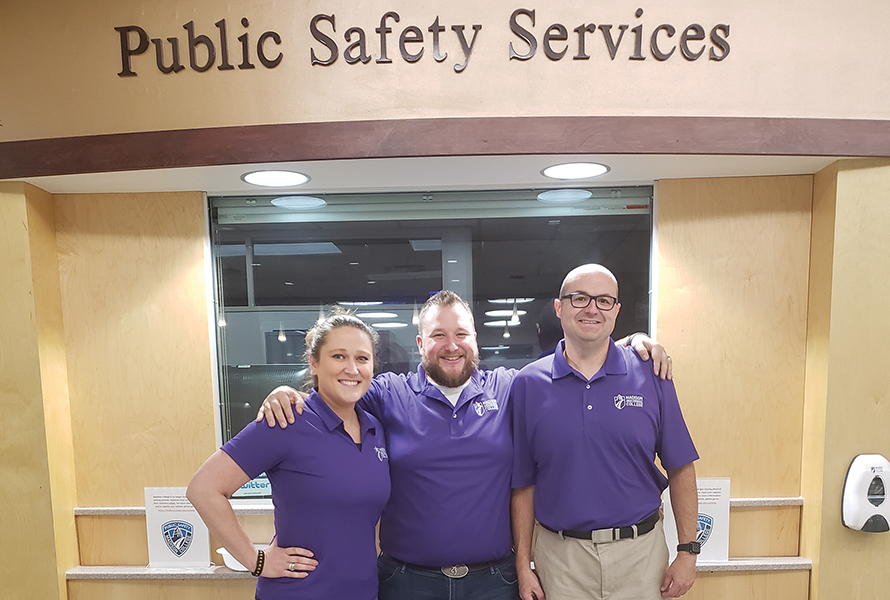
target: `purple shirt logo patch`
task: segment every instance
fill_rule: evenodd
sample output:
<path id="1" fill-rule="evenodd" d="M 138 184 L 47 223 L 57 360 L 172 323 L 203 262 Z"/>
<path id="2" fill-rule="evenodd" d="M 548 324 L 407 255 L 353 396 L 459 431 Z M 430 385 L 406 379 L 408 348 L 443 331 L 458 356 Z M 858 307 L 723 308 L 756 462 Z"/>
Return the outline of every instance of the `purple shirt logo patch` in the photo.
<path id="1" fill-rule="evenodd" d="M 482 416 L 488 411 L 498 411 L 498 405 L 496 399 L 488 399 L 490 400 L 479 401 L 473 402 L 473 407 L 478 416 Z"/>
<path id="2" fill-rule="evenodd" d="M 382 447 L 375 447 L 378 459 L 381 462 L 389 458 L 386 449 Z"/>
<path id="3" fill-rule="evenodd" d="M 643 397 L 638 395 L 625 395 L 619 394 L 614 397 L 614 404 L 617 409 L 621 410 L 626 407 L 643 407 Z"/>

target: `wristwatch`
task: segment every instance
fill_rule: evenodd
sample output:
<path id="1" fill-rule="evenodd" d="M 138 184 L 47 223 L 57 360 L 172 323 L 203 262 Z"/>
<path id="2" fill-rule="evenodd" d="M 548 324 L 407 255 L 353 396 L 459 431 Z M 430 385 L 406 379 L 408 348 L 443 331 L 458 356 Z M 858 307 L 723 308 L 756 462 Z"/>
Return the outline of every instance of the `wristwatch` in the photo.
<path id="1" fill-rule="evenodd" d="M 679 544 L 677 547 L 678 552 L 684 551 L 694 555 L 697 555 L 701 553 L 701 546 L 699 542 L 695 541 L 683 544 Z"/>

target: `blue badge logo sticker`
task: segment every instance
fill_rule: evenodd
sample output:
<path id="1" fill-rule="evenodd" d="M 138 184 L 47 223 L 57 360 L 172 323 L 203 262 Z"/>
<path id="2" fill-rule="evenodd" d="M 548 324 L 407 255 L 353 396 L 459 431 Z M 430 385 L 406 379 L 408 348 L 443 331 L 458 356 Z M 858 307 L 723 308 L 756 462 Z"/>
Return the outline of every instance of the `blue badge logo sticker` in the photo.
<path id="1" fill-rule="evenodd" d="M 161 526 L 162 531 L 165 543 L 169 549 L 177 558 L 181 557 L 186 553 L 192 542 L 194 530 L 192 524 L 184 521 L 168 521 Z"/>
<path id="2" fill-rule="evenodd" d="M 703 547 L 709 538 L 713 529 L 714 519 L 710 515 L 699 513 L 698 518 L 698 525 L 696 539 Z"/>

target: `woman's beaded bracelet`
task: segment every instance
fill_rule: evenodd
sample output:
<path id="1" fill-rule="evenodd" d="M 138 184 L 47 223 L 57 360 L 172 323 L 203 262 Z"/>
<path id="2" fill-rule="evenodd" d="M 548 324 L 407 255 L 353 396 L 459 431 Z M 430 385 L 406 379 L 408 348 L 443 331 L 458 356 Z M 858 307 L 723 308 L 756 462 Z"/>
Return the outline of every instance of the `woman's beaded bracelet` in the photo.
<path id="1" fill-rule="evenodd" d="M 257 564 L 255 570 L 251 572 L 251 575 L 255 577 L 259 577 L 262 572 L 264 565 L 264 553 L 262 549 L 258 550 Z"/>

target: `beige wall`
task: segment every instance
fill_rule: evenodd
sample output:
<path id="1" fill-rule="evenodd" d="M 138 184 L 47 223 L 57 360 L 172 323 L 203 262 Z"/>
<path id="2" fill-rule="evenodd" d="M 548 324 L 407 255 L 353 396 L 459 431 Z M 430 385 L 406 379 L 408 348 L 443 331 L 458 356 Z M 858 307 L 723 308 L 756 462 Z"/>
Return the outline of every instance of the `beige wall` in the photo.
<path id="1" fill-rule="evenodd" d="M 79 506 L 143 506 L 145 486 L 186 486 L 197 467 L 214 451 L 216 442 L 213 380 L 215 369 L 211 349 L 203 196 L 199 193 L 166 194 L 56 196 L 56 222 L 68 368 Z"/>
<path id="2" fill-rule="evenodd" d="M 890 161 L 843 161 L 817 174 L 810 292 L 812 317 L 809 334 L 804 457 L 806 504 L 804 509 L 802 551 L 814 560 L 812 599 L 857 598 L 878 598 L 886 596 L 886 580 L 890 570 L 887 559 L 890 542 L 889 534 L 867 534 L 844 528 L 841 521 L 842 490 L 849 462 L 858 454 L 877 453 L 890 457 L 890 395 L 887 390 L 885 357 L 879 347 L 890 335 L 890 321 L 887 317 L 887 299 L 890 295 L 890 256 L 885 245 L 890 224 Z"/>
<path id="3" fill-rule="evenodd" d="M 0 269 L 4 290 L 0 294 L 0 411 L 4 432 L 0 439 L 0 481 L 0 501 L 3 537 L 0 546 L 0 582 L 6 591 L 22 598 L 65 598 L 65 572 L 78 563 L 73 511 L 76 501 L 74 470 L 57 259 L 53 222 L 53 201 L 49 194 L 25 184 L 0 183 Z"/>
<path id="4" fill-rule="evenodd" d="M 667 346 L 675 361 L 675 380 L 687 421 L 700 450 L 699 476 L 730 476 L 732 497 L 799 496 L 800 490 L 801 429 L 805 364 L 807 284 L 812 176 L 659 181 L 656 225 L 658 261 L 657 337 Z"/>
<path id="5" fill-rule="evenodd" d="M 890 16 L 885 2 L 840 3 L 829 0 L 757 1 L 734 5 L 700 1 L 643 5 L 624 1 L 527 3 L 504 0 L 426 3 L 373 0 L 359 3 L 342 0 L 224 4 L 210 0 L 114 1 L 8 0 L 0 24 L 0 107 L 0 141 L 205 127 L 356 120 L 483 116 L 726 116 L 890 119 L 890 60 L 890 40 L 883 29 Z M 154 46 L 132 60 L 137 77 L 121 78 L 120 36 L 113 27 L 139 25 L 153 38 L 179 37 L 181 59 L 188 64 L 186 22 L 194 20 L 197 34 L 208 35 L 218 46 L 216 21 L 227 19 L 230 62 L 238 65 L 239 37 L 246 31 L 253 45 L 262 33 L 273 29 L 282 36 L 280 67 L 243 70 L 197 72 L 188 67 L 177 74 L 162 74 L 154 65 Z M 658 25 L 669 24 L 679 29 L 673 40 L 691 23 L 700 23 L 708 33 L 715 24 L 730 24 L 730 53 L 724 61 L 684 60 L 678 51 L 665 62 L 652 59 L 648 38 Z M 342 57 L 330 67 L 310 66 L 310 52 L 327 53 L 309 34 L 309 21 L 318 13 L 335 14 L 341 55 L 346 43 L 342 36 L 348 27 L 359 26 L 367 33 L 371 63 L 348 65 Z M 585 23 L 608 24 L 629 26 L 615 59 L 610 61 L 601 31 L 588 39 L 589 60 L 571 60 L 577 50 L 573 28 Z M 540 48 L 530 61 L 508 60 L 511 41 L 520 53 L 527 47 L 509 29 L 510 14 L 518 7 L 536 9 L 535 35 Z M 564 23 L 572 37 L 565 59 L 547 60 L 541 44 L 545 29 L 553 23 Z M 424 56 L 413 65 L 399 58 L 398 35 L 407 25 L 418 26 L 426 37 Z M 457 74 L 453 67 L 462 53 L 451 25 L 483 25 L 466 70 Z M 392 64 L 377 64 L 379 20 L 390 9 L 402 16 L 387 39 Z M 441 49 L 449 58 L 435 62 L 427 29 L 437 16 L 446 30 L 441 35 Z M 642 25 L 645 61 L 631 61 L 634 26 Z M 633 14 L 640 5 L 645 9 L 641 19 Z M 247 30 L 239 24 L 242 17 L 250 19 Z"/>

